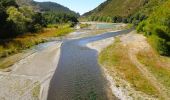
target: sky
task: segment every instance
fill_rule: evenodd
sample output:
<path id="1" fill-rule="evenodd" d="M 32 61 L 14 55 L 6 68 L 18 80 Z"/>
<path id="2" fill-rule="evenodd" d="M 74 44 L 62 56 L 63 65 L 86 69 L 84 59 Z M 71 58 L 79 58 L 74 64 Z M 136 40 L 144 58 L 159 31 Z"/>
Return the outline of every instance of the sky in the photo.
<path id="1" fill-rule="evenodd" d="M 100 4 L 105 1 L 107 0 L 34 0 L 37 1 L 41 2 L 46 1 L 57 2 L 58 3 L 65 6 L 66 7 L 70 8 L 70 9 L 79 13 L 82 14 L 91 10 L 95 8 Z"/>

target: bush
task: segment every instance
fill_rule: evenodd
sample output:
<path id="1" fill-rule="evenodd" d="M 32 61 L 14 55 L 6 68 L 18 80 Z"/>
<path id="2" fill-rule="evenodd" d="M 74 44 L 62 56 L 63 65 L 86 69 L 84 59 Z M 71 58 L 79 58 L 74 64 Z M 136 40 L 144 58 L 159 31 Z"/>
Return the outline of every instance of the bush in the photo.
<path id="1" fill-rule="evenodd" d="M 143 32 L 144 30 L 144 26 L 145 28 L 146 23 L 147 22 L 143 21 L 136 27 L 137 32 Z"/>
<path id="2" fill-rule="evenodd" d="M 139 23 L 136 29 L 137 29 L 138 32 L 144 32 L 146 36 L 148 36 L 151 41 L 152 44 L 155 49 L 162 55 L 170 55 L 170 44 L 169 46 L 170 38 L 170 12 L 169 14 L 170 10 L 170 0 L 168 0 L 168 1 L 161 5 L 157 7 L 157 9 L 153 11 L 148 18 L 148 19 L 145 20 Z M 142 19 L 146 17 L 144 16 L 142 16 Z"/>
<path id="3" fill-rule="evenodd" d="M 168 56 L 169 55 L 169 51 L 168 48 L 169 50 L 168 45 L 166 40 L 159 37 L 155 35 L 153 35 L 149 37 L 149 40 L 152 46 L 157 50 L 159 54 Z"/>
<path id="4" fill-rule="evenodd" d="M 56 34 L 57 38 L 59 36 L 64 36 L 73 31 L 73 29 L 71 28 L 66 27 L 58 30 L 57 30 Z"/>
<path id="5" fill-rule="evenodd" d="M 35 24 L 34 27 L 34 32 L 38 32 L 42 30 L 42 26 L 39 24 Z"/>

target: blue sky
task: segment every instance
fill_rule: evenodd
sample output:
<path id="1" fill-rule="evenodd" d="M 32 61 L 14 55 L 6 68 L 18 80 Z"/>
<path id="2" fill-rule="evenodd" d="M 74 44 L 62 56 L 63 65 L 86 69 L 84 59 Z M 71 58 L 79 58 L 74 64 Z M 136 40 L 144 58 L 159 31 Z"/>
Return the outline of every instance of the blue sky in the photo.
<path id="1" fill-rule="evenodd" d="M 93 9 L 103 2 L 107 0 L 34 0 L 37 1 L 41 2 L 45 1 L 49 1 L 56 2 L 69 8 L 74 11 L 79 12 L 81 14 L 82 14 L 89 11 Z"/>

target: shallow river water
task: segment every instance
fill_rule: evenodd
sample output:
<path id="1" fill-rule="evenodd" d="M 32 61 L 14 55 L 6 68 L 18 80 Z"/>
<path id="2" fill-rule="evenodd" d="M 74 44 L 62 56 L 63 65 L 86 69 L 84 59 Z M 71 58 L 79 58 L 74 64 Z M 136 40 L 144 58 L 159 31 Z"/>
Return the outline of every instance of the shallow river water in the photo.
<path id="1" fill-rule="evenodd" d="M 128 33 L 130 30 L 126 30 L 126 31 L 113 32 L 105 33 L 103 34 L 90 37 L 87 37 L 79 39 L 68 40 L 64 41 L 64 42 L 61 47 L 61 53 L 59 63 L 57 67 L 57 69 L 51 81 L 49 90 L 48 99 L 49 100 L 112 100 L 117 99 L 112 94 L 108 84 L 104 76 L 100 66 L 99 66 L 97 58 L 98 58 L 98 52 L 85 46 L 85 44 L 95 41 L 108 38 L 113 37 L 120 34 Z"/>

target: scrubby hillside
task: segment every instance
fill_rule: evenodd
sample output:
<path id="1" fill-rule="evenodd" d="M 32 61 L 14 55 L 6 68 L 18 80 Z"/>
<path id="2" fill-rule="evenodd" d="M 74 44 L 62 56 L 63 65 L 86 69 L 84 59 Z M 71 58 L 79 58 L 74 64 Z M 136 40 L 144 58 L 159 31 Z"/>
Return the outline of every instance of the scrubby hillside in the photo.
<path id="1" fill-rule="evenodd" d="M 139 23 L 138 27 L 137 28 L 138 32 L 144 32 L 147 37 L 148 35 L 149 39 L 149 40 L 153 46 L 160 54 L 165 55 L 170 55 L 170 0 L 167 1 L 160 5 L 156 8 L 155 9 L 149 16 L 147 19 Z"/>
<path id="2" fill-rule="evenodd" d="M 122 18 L 127 18 L 125 19 L 129 18 L 128 22 L 132 22 L 135 18 L 135 20 L 137 19 L 138 20 L 142 20 L 148 17 L 151 12 L 153 12 L 157 7 L 161 5 L 166 1 L 168 0 L 108 0 L 106 1 L 93 10 L 88 12 L 83 15 L 86 17 L 93 16 L 104 17 L 102 16 L 106 17 L 110 17 L 114 20 L 115 18 L 114 17 L 120 21 L 123 21 Z M 125 21 L 126 22 L 127 22 L 127 20 Z M 116 21 L 112 21 L 114 22 Z"/>
<path id="3" fill-rule="evenodd" d="M 107 1 L 103 3 L 93 10 L 83 15 L 88 16 L 111 16 L 109 17 L 114 16 L 122 16 L 122 17 L 126 16 L 126 17 L 138 10 L 143 4 L 144 6 L 144 4 L 146 0 L 107 0 Z"/>
<path id="4" fill-rule="evenodd" d="M 170 5 L 170 0 L 107 0 L 107 1 L 103 3 L 93 10 L 85 14 L 84 13 L 84 17 L 88 18 L 89 21 L 96 21 L 113 22 L 117 23 L 118 22 L 131 23 L 135 25 L 133 26 L 138 26 L 137 29 L 140 32 L 142 32 L 149 37 L 149 40 L 153 46 L 160 54 L 165 55 L 170 55 L 170 30 Z"/>

